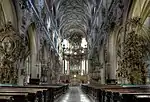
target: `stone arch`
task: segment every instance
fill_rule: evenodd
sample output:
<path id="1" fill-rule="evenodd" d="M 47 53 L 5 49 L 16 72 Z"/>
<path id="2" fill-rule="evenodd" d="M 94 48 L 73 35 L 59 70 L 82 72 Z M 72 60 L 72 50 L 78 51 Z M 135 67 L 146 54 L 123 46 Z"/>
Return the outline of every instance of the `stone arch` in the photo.
<path id="1" fill-rule="evenodd" d="M 118 71 L 120 65 L 120 61 L 122 57 L 122 53 L 123 45 L 122 45 L 124 41 L 125 37 L 124 32 L 124 28 L 125 27 L 121 26 L 116 33 L 115 38 L 115 43 L 114 41 L 115 45 L 115 52 L 116 58 L 115 56 L 116 64 L 116 78 L 118 81 L 119 83 L 119 80 L 122 84 L 122 79 L 118 79 L 119 77 L 118 73 L 119 69 Z"/>
<path id="2" fill-rule="evenodd" d="M 130 16 L 128 17 L 131 18 L 137 17 L 141 18 L 140 23 L 143 24 L 148 16 L 149 16 L 150 12 L 150 8 L 149 4 L 150 6 L 150 1 L 148 0 L 133 0 L 130 12 L 129 13 Z"/>
<path id="3" fill-rule="evenodd" d="M 118 46 L 120 42 L 121 46 L 119 49 L 121 52 L 120 56 L 120 60 L 119 64 L 121 64 L 121 65 L 118 70 L 118 72 L 124 71 L 119 75 L 124 75 L 119 77 L 123 80 L 121 80 L 121 83 L 129 83 L 131 82 L 130 77 L 131 79 L 132 75 L 127 73 L 133 72 L 133 70 L 132 70 L 134 67 L 130 64 L 133 64 L 129 62 L 132 62 L 127 60 L 131 58 L 130 55 L 131 57 L 130 53 L 129 55 L 130 51 L 130 50 L 134 51 L 138 50 L 139 52 L 137 52 L 139 56 L 140 55 L 142 56 L 140 57 L 144 58 L 144 54 L 143 53 L 146 53 L 147 49 L 143 49 L 148 46 L 144 44 L 146 44 L 145 41 L 143 42 L 144 38 L 142 34 L 146 34 L 145 33 L 141 33 L 142 30 L 141 30 L 143 26 L 139 21 L 139 19 L 133 18 L 134 19 L 129 19 L 118 31 L 116 34 L 117 34 L 116 39 L 116 51 L 118 50 Z M 145 63 L 146 62 L 138 60 L 136 61 L 140 61 L 139 62 L 142 67 L 143 64 L 144 68 L 146 68 Z M 131 45 L 134 44 L 134 46 L 137 46 L 136 49 L 129 45 Z M 138 40 L 133 40 L 130 38 L 135 38 Z M 132 71 L 126 70 L 124 69 L 127 69 L 128 68 Z M 137 58 L 138 59 L 142 59 L 138 56 Z M 135 28 L 139 27 L 137 26 L 141 26 L 137 29 L 135 29 Z M 136 45 L 142 46 L 144 47 L 140 47 L 139 47 Z M 132 56 L 136 56 L 136 54 L 133 54 Z M 143 82 L 142 81 L 144 82 L 145 81 L 143 80 L 139 82 Z M 140 72 L 141 69 L 137 70 Z M 143 48 L 141 52 L 141 49 L 139 48 Z M 131 76 L 129 77 L 127 79 L 127 76 Z M 134 57 L 132 57 L 132 58 L 134 60 L 133 58 L 136 58 Z M 142 53 L 142 54 L 143 55 L 139 54 Z M 141 73 L 142 78 L 143 77 Z M 137 43 L 134 42 L 136 41 Z M 126 73 L 126 74 L 122 74 L 125 73 Z M 142 38 L 143 40 L 141 40 Z M 137 44 L 138 43 L 140 44 Z M 130 68 L 131 66 L 131 69 Z"/>
<path id="4" fill-rule="evenodd" d="M 27 32 L 28 37 L 30 45 L 29 44 L 30 50 L 32 50 L 33 45 L 36 51 L 36 28 L 35 23 L 31 23 L 28 27 Z"/>
<path id="5" fill-rule="evenodd" d="M 2 15 L 0 15 L 1 17 L 0 21 L 1 20 L 3 20 L 3 23 L 6 24 L 7 22 L 11 22 L 13 27 L 16 29 L 17 29 L 17 20 L 16 13 L 12 0 L 1 0 L 0 3 L 0 11 Z"/>
<path id="6" fill-rule="evenodd" d="M 121 32 L 125 32 L 123 30 L 123 26 L 119 27 L 117 26 L 113 29 L 116 29 L 112 32 L 111 33 L 109 37 L 108 46 L 108 52 L 109 56 L 108 54 L 109 58 L 108 64 L 109 68 L 108 66 L 107 71 L 109 73 L 109 77 L 107 78 L 116 79 L 117 79 L 117 75 L 118 63 L 118 57 L 119 59 L 118 54 L 118 50 L 121 54 L 121 49 L 123 48 L 118 48 L 122 46 L 123 45 L 121 45 L 124 40 L 124 33 Z"/>
<path id="7" fill-rule="evenodd" d="M 147 39 L 149 39 L 149 34 L 150 20 L 150 8 L 149 4 L 150 6 L 150 1 L 148 0 L 134 0 L 132 3 L 131 8 L 129 14 L 131 16 L 128 17 L 129 19 L 140 18 L 140 28 L 138 29 L 138 33 L 143 37 Z M 143 30 L 141 29 L 144 29 L 144 32 L 142 32 Z M 150 61 L 145 61 L 148 62 Z"/>
<path id="8" fill-rule="evenodd" d="M 2 6 L 1 5 L 0 3 L 0 28 L 3 27 L 6 21 L 5 22 L 5 18 Z"/>
<path id="9" fill-rule="evenodd" d="M 29 42 L 30 56 L 29 60 L 30 60 L 29 64 L 30 62 L 30 67 L 29 70 L 30 68 L 29 74 L 30 72 L 30 77 L 33 78 L 37 78 L 38 71 L 37 66 L 37 44 L 36 39 L 37 41 L 36 36 L 37 36 L 36 33 L 36 27 L 35 23 L 31 23 L 28 27 L 27 31 Z"/>
<path id="10" fill-rule="evenodd" d="M 104 39 L 102 39 L 100 43 L 101 47 L 102 48 L 97 49 L 99 50 L 99 57 L 101 66 L 101 70 L 100 68 L 101 72 L 101 84 L 105 84 L 106 68 L 105 65 L 105 48 Z"/>
<path id="11" fill-rule="evenodd" d="M 111 69 L 110 67 L 110 72 L 109 72 L 112 76 L 110 77 L 115 77 L 114 75 L 117 73 L 113 70 L 116 69 L 117 71 L 118 66 L 117 55 L 117 51 L 120 50 L 121 52 L 122 48 L 123 47 L 121 47 L 123 42 L 125 38 L 125 36 L 123 32 L 125 32 L 124 25 L 126 24 L 127 20 L 127 19 L 131 19 L 137 17 L 141 18 L 140 19 L 141 24 L 143 24 L 147 17 L 149 16 L 150 12 L 150 7 L 148 6 L 150 3 L 150 1 L 144 0 L 140 1 L 142 0 L 134 0 L 131 5 L 131 8 L 128 13 L 130 14 L 128 14 L 129 16 L 123 19 L 126 21 L 124 21 L 125 23 L 120 27 L 118 28 L 117 26 L 115 29 L 111 34 L 109 37 L 109 47 L 110 61 Z M 119 48 L 120 45 L 121 48 Z"/>
<path id="12" fill-rule="evenodd" d="M 109 76 L 109 78 L 116 79 L 116 74 L 115 76 L 116 73 L 115 68 L 116 70 L 115 66 L 116 68 L 116 50 L 115 52 L 116 46 L 116 42 L 115 41 L 117 40 L 116 36 L 115 32 L 116 33 L 115 31 L 111 33 L 109 37 L 108 45 L 109 51 L 109 62 L 108 60 L 109 64 L 108 62 L 109 66 L 108 70 Z"/>

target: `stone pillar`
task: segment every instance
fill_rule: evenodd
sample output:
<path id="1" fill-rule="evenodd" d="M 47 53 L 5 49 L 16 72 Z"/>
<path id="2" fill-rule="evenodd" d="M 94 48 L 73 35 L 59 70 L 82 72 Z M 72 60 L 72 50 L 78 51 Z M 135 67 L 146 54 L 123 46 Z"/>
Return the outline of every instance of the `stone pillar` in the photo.
<path id="1" fill-rule="evenodd" d="M 36 46 L 36 34 L 35 30 L 34 25 L 30 25 L 30 27 L 28 29 L 29 38 L 30 42 L 30 47 L 31 51 L 30 58 L 31 59 L 30 62 L 31 64 L 30 65 L 31 71 L 30 69 L 31 78 L 37 78 L 38 70 L 37 66 L 35 65 L 39 64 L 37 62 L 37 53 L 36 49 L 37 51 Z"/>
<path id="2" fill-rule="evenodd" d="M 18 85 L 19 85 L 23 86 L 24 84 L 25 79 L 24 81 L 25 78 L 25 73 L 21 71 L 25 71 L 24 65 L 25 66 L 23 63 L 23 61 L 20 62 L 18 62 L 19 67 L 20 67 L 18 71 Z"/>
<path id="3" fill-rule="evenodd" d="M 81 62 L 79 66 L 80 66 L 80 69 L 78 70 L 81 70 L 81 74 L 83 69 L 82 64 L 82 59 Z"/>
<path id="4" fill-rule="evenodd" d="M 50 51 L 50 56 L 49 54 L 50 57 L 49 58 L 48 71 L 48 77 L 47 75 L 48 84 L 51 84 L 52 82 L 52 51 Z"/>
<path id="5" fill-rule="evenodd" d="M 68 61 L 66 59 L 65 61 L 65 74 L 67 74 L 68 65 Z"/>
<path id="6" fill-rule="evenodd" d="M 85 58 L 85 67 L 84 74 L 86 74 L 87 70 L 87 60 Z"/>
<path id="7" fill-rule="evenodd" d="M 116 66 L 117 68 L 116 63 L 116 55 L 115 42 L 114 44 L 115 40 L 113 36 L 114 35 L 111 35 L 109 41 L 109 46 L 108 44 L 109 50 L 109 59 L 110 57 L 109 62 L 109 73 L 108 71 L 109 75 L 109 78 L 112 79 L 116 79 Z"/>
<path id="8" fill-rule="evenodd" d="M 63 59 L 63 60 L 62 64 L 63 62 L 62 73 L 65 74 L 65 59 Z"/>
<path id="9" fill-rule="evenodd" d="M 104 62 L 105 64 L 104 59 L 104 48 L 101 48 L 100 53 L 100 61 L 102 65 L 102 69 L 100 70 L 101 72 L 101 84 L 105 84 L 105 73 Z"/>
<path id="10" fill-rule="evenodd" d="M 30 63 L 31 67 L 31 70 L 30 75 L 31 73 L 31 78 L 37 78 L 38 70 L 38 68 L 36 66 L 37 62 L 36 64 L 36 54 L 32 49 L 31 56 L 31 63 L 30 61 L 31 65 Z"/>
<path id="11" fill-rule="evenodd" d="M 67 74 L 68 75 L 69 75 L 70 69 L 70 58 L 68 62 Z"/>

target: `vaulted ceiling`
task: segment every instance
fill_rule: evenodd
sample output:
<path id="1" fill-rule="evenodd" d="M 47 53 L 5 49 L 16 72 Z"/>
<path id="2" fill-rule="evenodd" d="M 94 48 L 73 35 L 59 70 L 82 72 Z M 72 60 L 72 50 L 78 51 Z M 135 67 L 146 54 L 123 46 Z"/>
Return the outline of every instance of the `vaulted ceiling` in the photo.
<path id="1" fill-rule="evenodd" d="M 86 37 L 87 31 L 87 30 L 89 27 L 89 22 L 91 18 L 91 11 L 90 2 L 88 2 L 92 0 L 87 1 L 89 0 L 56 0 L 55 4 L 56 10 L 56 18 L 60 32 L 60 33 L 65 39 L 69 39 L 69 41 L 80 42 L 81 38 L 82 37 Z M 72 39 L 76 39 L 79 38 L 78 40 L 74 40 Z"/>

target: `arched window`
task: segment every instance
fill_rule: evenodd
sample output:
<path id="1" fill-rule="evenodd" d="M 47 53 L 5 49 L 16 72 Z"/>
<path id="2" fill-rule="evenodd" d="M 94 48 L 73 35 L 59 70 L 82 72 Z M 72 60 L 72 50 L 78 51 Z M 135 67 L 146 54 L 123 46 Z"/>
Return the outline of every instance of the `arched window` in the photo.
<path id="1" fill-rule="evenodd" d="M 0 30 L 2 26 L 3 27 L 5 23 L 5 19 L 3 10 L 1 4 L 0 5 Z"/>

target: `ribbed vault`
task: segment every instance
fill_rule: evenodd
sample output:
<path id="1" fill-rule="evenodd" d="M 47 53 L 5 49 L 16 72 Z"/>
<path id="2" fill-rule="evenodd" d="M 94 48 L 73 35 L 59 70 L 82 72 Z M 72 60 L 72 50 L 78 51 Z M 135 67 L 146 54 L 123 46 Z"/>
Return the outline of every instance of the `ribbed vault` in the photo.
<path id="1" fill-rule="evenodd" d="M 86 37 L 86 34 L 88 26 L 88 22 L 90 19 L 90 13 L 91 15 L 90 6 L 88 0 L 59 0 L 57 3 L 57 0 L 55 4 L 56 6 L 56 18 L 59 23 L 59 25 L 58 25 L 61 35 L 66 39 L 70 39 L 74 37 Z M 80 42 L 80 41 L 76 41 L 79 42 Z M 78 39 L 80 40 L 80 38 Z M 70 41 L 72 41 L 71 39 Z M 73 41 L 75 41 L 74 39 Z"/>

